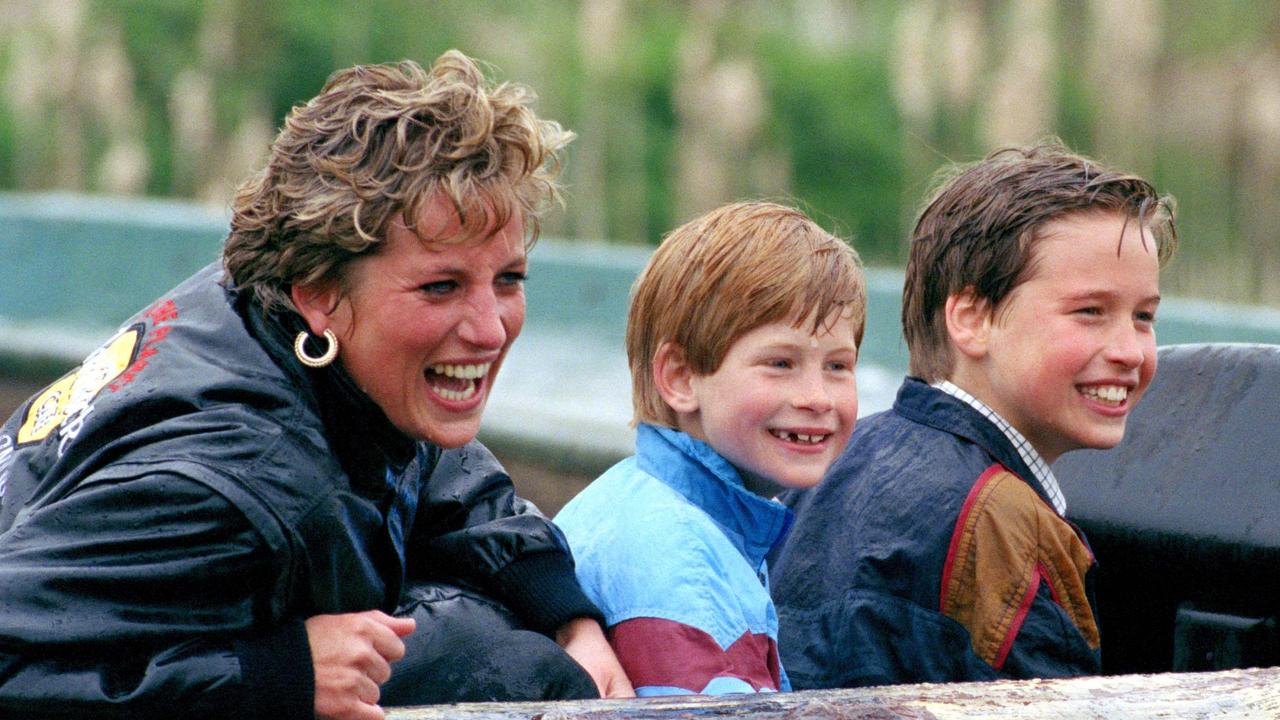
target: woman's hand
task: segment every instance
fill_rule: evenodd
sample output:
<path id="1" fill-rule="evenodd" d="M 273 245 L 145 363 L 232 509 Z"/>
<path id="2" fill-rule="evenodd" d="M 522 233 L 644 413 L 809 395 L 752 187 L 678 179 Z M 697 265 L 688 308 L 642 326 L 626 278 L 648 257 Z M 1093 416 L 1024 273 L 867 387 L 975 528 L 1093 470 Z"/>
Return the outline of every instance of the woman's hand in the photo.
<path id="1" fill-rule="evenodd" d="M 635 698 L 635 692 L 616 656 L 608 643 L 600 626 L 595 620 L 588 618 L 576 618 L 567 623 L 557 631 L 556 641 L 576 662 L 586 670 L 596 684 L 603 698 Z"/>
<path id="2" fill-rule="evenodd" d="M 403 657 L 405 648 L 402 638 L 413 632 L 416 622 L 411 618 L 397 618 L 377 610 L 357 613 L 313 616 L 305 621 L 315 674 L 315 715 L 322 720 L 381 720 L 385 715 L 377 703 L 380 697 L 379 686 L 391 676 L 390 663 Z"/>

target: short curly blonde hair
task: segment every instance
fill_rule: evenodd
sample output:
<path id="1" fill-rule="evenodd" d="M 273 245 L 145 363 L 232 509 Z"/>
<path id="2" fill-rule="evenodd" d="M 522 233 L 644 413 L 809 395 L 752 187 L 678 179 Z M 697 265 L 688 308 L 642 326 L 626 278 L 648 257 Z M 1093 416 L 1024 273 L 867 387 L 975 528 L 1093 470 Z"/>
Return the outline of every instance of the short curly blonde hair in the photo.
<path id="1" fill-rule="evenodd" d="M 415 227 L 421 208 L 439 192 L 451 201 L 463 225 L 459 241 L 502 228 L 515 215 L 524 221 L 527 248 L 537 239 L 542 210 L 559 199 L 557 152 L 574 137 L 557 123 L 537 118 L 530 107 L 535 95 L 521 84 L 489 85 L 474 60 L 453 49 L 441 55 L 427 72 L 413 61 L 348 68 L 331 76 L 318 96 L 291 111 L 272 145 L 266 167 L 240 185 L 233 200 L 231 229 L 223 251 L 223 263 L 232 286 L 251 290 L 264 309 L 293 309 L 290 286 L 339 279 L 348 261 L 379 248 L 388 222 L 398 214 L 407 226 Z"/>

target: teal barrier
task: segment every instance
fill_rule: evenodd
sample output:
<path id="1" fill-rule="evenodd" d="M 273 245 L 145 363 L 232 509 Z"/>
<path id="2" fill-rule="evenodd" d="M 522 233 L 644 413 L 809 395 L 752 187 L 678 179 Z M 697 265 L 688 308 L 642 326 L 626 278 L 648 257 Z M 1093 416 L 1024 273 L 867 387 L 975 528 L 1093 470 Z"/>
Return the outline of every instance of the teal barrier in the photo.
<path id="1" fill-rule="evenodd" d="M 218 212 L 186 204 L 145 200 L 124 200 L 68 195 L 0 196 L 0 318 L 10 322 L 47 324 L 90 329 L 109 328 L 198 268 L 217 258 L 227 228 L 226 218 Z"/>
<path id="2" fill-rule="evenodd" d="M 54 373 L 76 364 L 111 333 L 116 325 L 200 267 L 216 259 L 228 225 L 225 211 L 172 201 L 94 197 L 68 194 L 0 195 L 0 370 Z M 532 253 L 525 332 L 513 348 L 492 395 L 483 430 L 487 439 L 555 453 L 559 465 L 595 466 L 630 451 L 630 382 L 622 342 L 630 286 L 651 249 L 542 239 Z M 899 330 L 901 271 L 872 269 L 869 273 L 868 324 L 858 372 L 861 415 L 888 407 L 907 365 L 906 349 Z M 1158 325 L 1159 343 L 1218 342 L 1280 343 L 1280 311 L 1171 298 L 1161 304 Z"/>

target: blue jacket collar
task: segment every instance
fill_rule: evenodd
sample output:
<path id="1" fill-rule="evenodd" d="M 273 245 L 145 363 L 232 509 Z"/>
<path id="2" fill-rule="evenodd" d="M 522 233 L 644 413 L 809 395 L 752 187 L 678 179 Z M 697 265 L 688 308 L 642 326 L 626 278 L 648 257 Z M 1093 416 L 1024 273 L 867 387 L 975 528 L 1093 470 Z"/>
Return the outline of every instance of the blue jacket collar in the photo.
<path id="1" fill-rule="evenodd" d="M 770 550 L 784 539 L 793 522 L 793 513 L 781 503 L 758 496 L 746 489 L 737 470 L 708 444 L 677 430 L 641 423 L 637 429 L 637 449 L 636 458 L 639 468 L 685 497 L 690 503 L 706 512 L 754 567 L 759 567 Z"/>

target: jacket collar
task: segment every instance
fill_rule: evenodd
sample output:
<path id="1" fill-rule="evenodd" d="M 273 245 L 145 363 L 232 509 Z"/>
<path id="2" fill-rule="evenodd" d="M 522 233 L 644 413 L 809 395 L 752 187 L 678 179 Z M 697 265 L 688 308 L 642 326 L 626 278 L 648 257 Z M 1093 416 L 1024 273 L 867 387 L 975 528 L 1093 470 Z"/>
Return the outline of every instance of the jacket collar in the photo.
<path id="1" fill-rule="evenodd" d="M 981 447 L 998 462 L 1020 477 L 1040 495 L 1050 507 L 1054 507 L 1053 501 L 1036 480 L 1036 476 L 1001 429 L 969 404 L 915 377 L 908 377 L 900 388 L 894 404 L 894 411 L 913 421 L 963 438 Z"/>
<path id="2" fill-rule="evenodd" d="M 770 550 L 784 539 L 793 522 L 793 513 L 781 503 L 758 496 L 746 489 L 737 470 L 708 444 L 677 430 L 641 423 L 637 429 L 637 462 L 640 469 L 670 487 L 708 515 L 755 568 L 759 567 Z"/>

